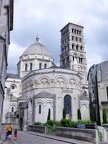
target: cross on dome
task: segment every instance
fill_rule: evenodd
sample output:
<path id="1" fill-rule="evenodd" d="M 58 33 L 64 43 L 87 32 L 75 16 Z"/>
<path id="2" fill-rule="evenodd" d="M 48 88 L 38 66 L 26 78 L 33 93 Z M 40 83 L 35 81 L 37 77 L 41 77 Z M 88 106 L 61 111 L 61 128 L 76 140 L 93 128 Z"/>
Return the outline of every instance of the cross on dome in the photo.
<path id="1" fill-rule="evenodd" d="M 39 38 L 37 33 L 36 42 L 39 42 Z"/>

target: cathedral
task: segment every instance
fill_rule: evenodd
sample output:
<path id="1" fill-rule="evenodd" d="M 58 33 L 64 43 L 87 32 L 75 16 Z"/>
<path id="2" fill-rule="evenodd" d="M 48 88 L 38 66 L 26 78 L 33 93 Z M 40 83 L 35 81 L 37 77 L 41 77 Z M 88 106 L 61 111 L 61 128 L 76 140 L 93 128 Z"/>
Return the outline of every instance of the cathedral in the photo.
<path id="1" fill-rule="evenodd" d="M 87 80 L 87 71 L 86 54 L 84 44 L 84 27 L 73 23 L 69 23 L 60 30 L 61 34 L 60 57 L 60 65 L 59 67 L 55 65 L 54 60 L 52 56 L 44 45 L 40 43 L 38 36 L 36 37 L 36 41 L 27 48 L 19 58 L 19 61 L 17 65 L 17 74 L 7 73 L 7 77 L 5 85 L 5 95 L 3 109 L 3 114 L 2 123 L 6 124 L 10 122 L 13 124 L 19 124 L 21 129 L 22 130 L 26 129 L 28 125 L 34 124 L 34 122 L 38 122 L 45 123 L 47 120 L 48 112 L 49 108 L 51 112 L 51 119 L 58 121 L 62 119 L 63 108 L 67 109 L 66 110 L 66 118 L 72 119 L 73 121 L 77 121 L 77 110 L 80 109 L 83 120 L 89 120 L 89 102 Z"/>

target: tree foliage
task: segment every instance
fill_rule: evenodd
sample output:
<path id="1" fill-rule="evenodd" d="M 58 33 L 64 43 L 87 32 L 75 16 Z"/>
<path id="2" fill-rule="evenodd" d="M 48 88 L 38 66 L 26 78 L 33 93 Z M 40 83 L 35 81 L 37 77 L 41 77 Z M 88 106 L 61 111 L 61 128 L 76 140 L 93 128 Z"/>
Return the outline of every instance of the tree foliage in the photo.
<path id="1" fill-rule="evenodd" d="M 81 120 L 81 112 L 79 108 L 77 111 L 77 116 L 78 120 Z"/>
<path id="2" fill-rule="evenodd" d="M 103 108 L 103 124 L 106 124 L 107 122 L 106 110 L 107 109 Z"/>
<path id="3" fill-rule="evenodd" d="M 95 117 L 93 108 L 90 108 L 90 119 L 93 123 L 95 121 Z"/>
<path id="4" fill-rule="evenodd" d="M 66 110 L 67 109 L 63 108 L 63 119 L 66 119 Z"/>

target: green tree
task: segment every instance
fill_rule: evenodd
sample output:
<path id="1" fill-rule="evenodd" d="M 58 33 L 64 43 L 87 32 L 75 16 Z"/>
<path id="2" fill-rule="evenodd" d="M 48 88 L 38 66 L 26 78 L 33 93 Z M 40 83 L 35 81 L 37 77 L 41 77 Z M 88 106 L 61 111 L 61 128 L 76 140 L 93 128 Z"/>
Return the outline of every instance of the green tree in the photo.
<path id="1" fill-rule="evenodd" d="M 63 119 L 66 119 L 66 110 L 67 109 L 63 108 Z"/>
<path id="2" fill-rule="evenodd" d="M 93 123 L 95 121 L 95 117 L 94 113 L 93 108 L 90 108 L 90 119 Z"/>
<path id="3" fill-rule="evenodd" d="M 77 109 L 77 116 L 78 120 L 81 120 L 81 114 L 80 109 Z"/>
<path id="4" fill-rule="evenodd" d="M 107 122 L 106 110 L 107 109 L 103 108 L 103 124 L 106 124 Z"/>
<path id="5" fill-rule="evenodd" d="M 48 111 L 47 121 L 50 120 L 50 114 L 51 116 L 50 107 Z"/>

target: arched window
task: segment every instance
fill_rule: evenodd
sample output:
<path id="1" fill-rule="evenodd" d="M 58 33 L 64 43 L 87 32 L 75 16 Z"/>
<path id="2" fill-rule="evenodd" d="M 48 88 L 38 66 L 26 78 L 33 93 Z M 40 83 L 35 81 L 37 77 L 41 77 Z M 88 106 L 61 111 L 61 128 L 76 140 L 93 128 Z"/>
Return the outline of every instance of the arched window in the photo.
<path id="1" fill-rule="evenodd" d="M 74 51 L 74 44 L 72 44 L 72 48 Z"/>
<path id="2" fill-rule="evenodd" d="M 25 65 L 25 71 L 27 71 L 27 62 Z"/>
<path id="3" fill-rule="evenodd" d="M 32 63 L 30 63 L 30 71 L 32 71 Z"/>
<path id="4" fill-rule="evenodd" d="M 42 63 L 39 63 L 39 69 L 43 68 L 42 67 Z"/>
<path id="5" fill-rule="evenodd" d="M 44 68 L 47 68 L 47 64 L 44 64 Z"/>
<path id="6" fill-rule="evenodd" d="M 78 45 L 76 45 L 76 50 L 78 50 Z"/>
<path id="7" fill-rule="evenodd" d="M 72 33 L 74 33 L 74 29 L 72 29 Z"/>
<path id="8" fill-rule="evenodd" d="M 74 31 L 75 35 L 76 33 L 76 28 Z"/>
<path id="9" fill-rule="evenodd" d="M 81 35 L 81 31 L 79 31 L 80 36 Z"/>
<path id="10" fill-rule="evenodd" d="M 39 114 L 41 114 L 41 105 L 39 105 Z"/>
<path id="11" fill-rule="evenodd" d="M 66 110 L 66 114 L 71 114 L 71 107 L 72 109 L 71 102 L 71 96 L 70 95 L 66 95 L 64 98 L 64 107 Z"/>
<path id="12" fill-rule="evenodd" d="M 81 64 L 83 62 L 83 58 L 81 58 Z"/>
<path id="13" fill-rule="evenodd" d="M 12 107 L 11 110 L 11 112 L 14 112 L 14 107 Z"/>
<path id="14" fill-rule="evenodd" d="M 82 51 L 83 48 L 81 44 L 80 50 Z"/>

